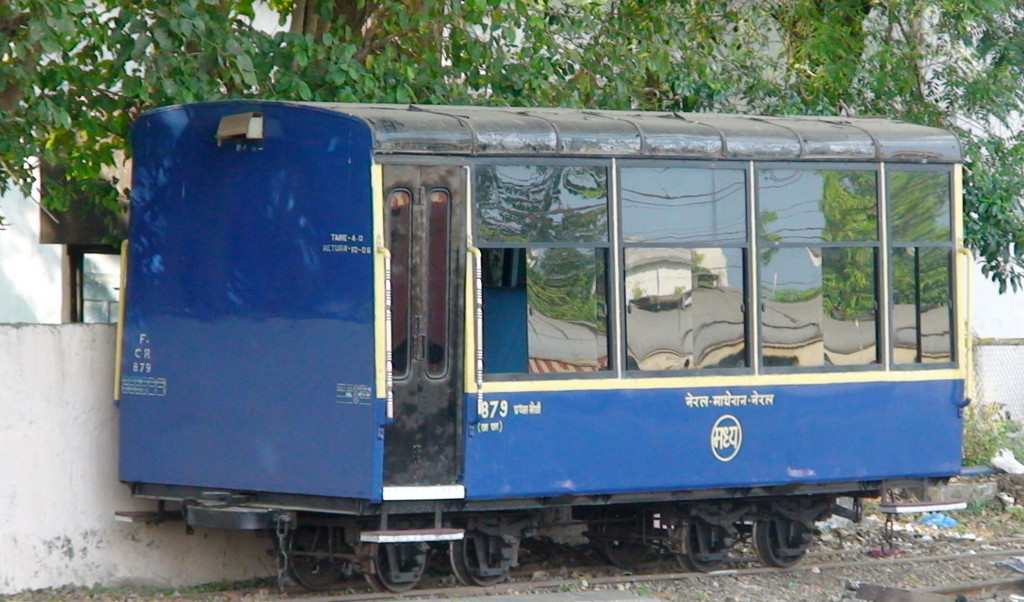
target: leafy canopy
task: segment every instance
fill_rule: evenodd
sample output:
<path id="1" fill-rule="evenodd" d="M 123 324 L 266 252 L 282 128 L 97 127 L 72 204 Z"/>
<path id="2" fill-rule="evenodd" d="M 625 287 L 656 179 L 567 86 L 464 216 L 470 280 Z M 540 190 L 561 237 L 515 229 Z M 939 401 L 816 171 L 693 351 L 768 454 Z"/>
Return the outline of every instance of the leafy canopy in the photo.
<path id="1" fill-rule="evenodd" d="M 68 194 L 48 194 L 47 202 L 59 209 L 84 189 L 89 201 L 115 208 L 127 184 L 102 171 L 126 152 L 130 121 L 143 110 L 167 104 L 235 97 L 315 100 L 561 106 L 745 112 L 771 114 L 844 114 L 885 115 L 958 130 L 969 158 L 966 193 L 966 235 L 993 281 L 1018 289 L 1024 282 L 1024 220 L 1019 203 L 1024 185 L 1024 136 L 1020 122 L 1024 101 L 1024 9 L 1014 0 L 464 0 L 270 0 L 283 25 L 275 34 L 254 27 L 255 0 L 0 0 L 0 169 L 10 184 L 31 186 L 35 159 L 67 166 Z"/>

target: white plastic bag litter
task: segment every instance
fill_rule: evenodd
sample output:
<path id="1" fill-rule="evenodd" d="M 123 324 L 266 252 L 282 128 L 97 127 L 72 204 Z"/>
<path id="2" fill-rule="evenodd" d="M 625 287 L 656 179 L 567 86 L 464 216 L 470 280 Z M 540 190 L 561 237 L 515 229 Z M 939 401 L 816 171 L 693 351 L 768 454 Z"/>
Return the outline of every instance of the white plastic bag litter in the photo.
<path id="1" fill-rule="evenodd" d="M 1013 557 L 1000 561 L 993 562 L 994 565 L 1006 566 L 1018 572 L 1024 573 L 1024 556 L 1016 556 L 1018 557 Z"/>
<path id="2" fill-rule="evenodd" d="M 1018 461 L 1011 450 L 1004 448 L 999 450 L 991 460 L 991 464 L 996 468 L 1010 474 L 1024 474 L 1024 464 Z"/>

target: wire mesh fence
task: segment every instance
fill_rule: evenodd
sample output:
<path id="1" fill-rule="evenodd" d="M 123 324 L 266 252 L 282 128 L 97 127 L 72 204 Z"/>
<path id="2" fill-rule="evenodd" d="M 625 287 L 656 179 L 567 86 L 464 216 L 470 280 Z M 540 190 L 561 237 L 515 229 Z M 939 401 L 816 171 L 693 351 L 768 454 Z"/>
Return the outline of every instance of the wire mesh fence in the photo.
<path id="1" fill-rule="evenodd" d="M 973 396 L 976 402 L 987 404 L 997 404 L 1005 409 L 1008 416 L 1017 422 L 1024 423 L 1024 339 L 976 339 L 974 343 L 974 387 Z"/>

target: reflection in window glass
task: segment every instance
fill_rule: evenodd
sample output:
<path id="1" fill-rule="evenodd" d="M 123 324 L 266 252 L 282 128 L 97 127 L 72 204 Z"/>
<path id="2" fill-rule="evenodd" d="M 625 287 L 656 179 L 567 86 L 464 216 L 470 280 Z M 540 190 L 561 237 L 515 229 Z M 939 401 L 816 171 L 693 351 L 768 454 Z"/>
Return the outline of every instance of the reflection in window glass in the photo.
<path id="1" fill-rule="evenodd" d="M 824 311 L 823 322 L 825 363 L 829 365 L 858 365 L 878 363 L 877 323 L 876 252 L 874 248 L 850 247 L 844 248 L 825 248 L 822 252 L 823 307 Z"/>
<path id="2" fill-rule="evenodd" d="M 950 309 L 951 289 L 950 277 L 952 250 L 945 248 L 906 247 L 895 249 L 892 261 L 893 279 L 893 298 L 894 364 L 905 364 L 948 362 L 953 361 L 952 348 L 952 318 Z"/>
<path id="3" fill-rule="evenodd" d="M 877 180 L 874 171 L 828 170 L 766 169 L 758 172 L 759 217 L 761 237 L 768 243 L 788 242 L 793 243 L 855 241 L 873 241 L 878 239 Z"/>
<path id="4" fill-rule="evenodd" d="M 448 191 L 439 189 L 430 191 L 428 202 L 427 299 L 427 374 L 434 377 L 443 376 L 447 370 L 448 313 L 448 292 L 450 220 L 450 195 Z"/>
<path id="5" fill-rule="evenodd" d="M 867 365 L 878 362 L 877 333 L 877 264 L 875 247 L 785 247 L 765 251 L 761 274 L 761 291 L 763 299 L 762 326 L 764 362 L 766 366 L 797 366 L 802 367 Z"/>
<path id="6" fill-rule="evenodd" d="M 526 166 L 480 166 L 475 171 L 476 236 L 479 242 L 607 242 L 608 211 L 607 174 L 605 167 L 524 165 Z"/>
<path id="7" fill-rule="evenodd" d="M 528 250 L 526 260 L 527 282 L 529 366 L 530 373 L 598 371 L 608 369 L 608 355 L 605 282 L 606 250 L 600 249 L 550 248 Z"/>
<path id="8" fill-rule="evenodd" d="M 763 253 L 760 280 L 763 305 L 762 318 L 762 351 L 764 366 L 820 366 L 824 365 L 822 277 L 822 250 L 816 247 L 792 247 L 769 250 Z"/>
<path id="9" fill-rule="evenodd" d="M 388 247 L 391 253 L 392 321 L 392 361 L 393 373 L 396 378 L 406 375 L 408 368 L 409 351 L 410 273 L 409 265 L 411 236 L 412 196 L 410 191 L 399 189 L 391 192 L 389 199 L 388 232 Z"/>
<path id="10" fill-rule="evenodd" d="M 642 247 L 625 249 L 625 269 L 627 368 L 654 371 L 738 367 L 746 366 L 745 332 L 743 306 L 743 250 L 738 248 L 668 248 Z"/>
<path id="11" fill-rule="evenodd" d="M 951 189 L 949 172 L 919 171 L 890 171 L 887 178 L 892 234 L 893 240 L 898 242 L 921 241 L 949 241 L 951 234 L 950 217 Z"/>
<path id="12" fill-rule="evenodd" d="M 746 241 L 746 179 L 744 170 L 727 169 L 667 168 L 642 167 L 621 169 L 622 222 L 624 241 L 629 242 L 697 242 L 738 243 Z"/>
<path id="13" fill-rule="evenodd" d="M 890 170 L 887 177 L 891 231 L 894 244 L 892 262 L 892 357 L 895 365 L 953 362 L 952 276 L 951 178 L 950 171 Z M 926 247 L 913 243 L 932 243 Z"/>

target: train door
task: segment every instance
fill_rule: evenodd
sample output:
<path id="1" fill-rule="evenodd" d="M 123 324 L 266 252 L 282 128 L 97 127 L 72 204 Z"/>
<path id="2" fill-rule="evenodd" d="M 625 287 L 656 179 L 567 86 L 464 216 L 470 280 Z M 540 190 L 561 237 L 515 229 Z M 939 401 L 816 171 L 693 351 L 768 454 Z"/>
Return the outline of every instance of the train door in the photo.
<path id="1" fill-rule="evenodd" d="M 461 434 L 462 352 L 463 296 L 459 294 L 465 271 L 465 178 L 463 168 L 449 166 L 384 165 L 385 223 L 391 259 L 394 420 L 385 429 L 384 487 L 450 485 L 461 482 Z"/>

